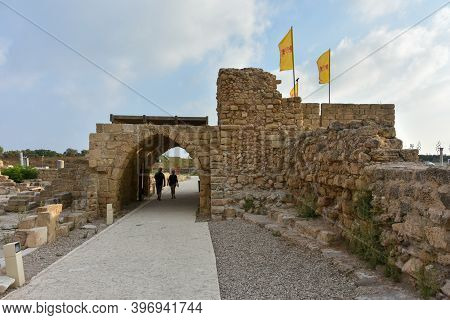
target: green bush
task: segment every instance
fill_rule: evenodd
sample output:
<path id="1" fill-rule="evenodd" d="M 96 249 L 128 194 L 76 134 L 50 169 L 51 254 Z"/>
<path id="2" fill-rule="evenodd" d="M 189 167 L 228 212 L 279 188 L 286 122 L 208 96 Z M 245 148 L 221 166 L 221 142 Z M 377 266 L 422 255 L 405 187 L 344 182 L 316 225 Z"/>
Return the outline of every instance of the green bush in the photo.
<path id="1" fill-rule="evenodd" d="M 13 167 L 7 168 L 2 170 L 2 175 L 8 176 L 11 179 L 16 182 L 21 182 L 25 180 L 26 179 L 35 179 L 38 177 L 38 173 L 37 169 L 30 167 L 15 166 Z"/>
<path id="2" fill-rule="evenodd" d="M 378 226 L 372 221 L 362 221 L 358 224 L 355 224 L 351 231 L 351 234 L 349 234 L 349 245 L 351 251 L 359 256 L 364 260 L 368 262 L 370 266 L 374 268 L 379 264 L 385 264 L 387 259 L 384 247 L 380 244 L 380 238 L 381 232 Z"/>
<path id="3" fill-rule="evenodd" d="M 253 208 L 254 208 L 254 204 L 252 199 L 245 199 L 245 201 L 243 207 L 245 211 L 246 212 L 247 212 Z"/>
<path id="4" fill-rule="evenodd" d="M 427 299 L 431 298 L 435 296 L 439 290 L 439 285 L 437 277 L 433 270 L 427 270 L 423 265 L 416 274 L 416 283 L 420 294 L 423 299 Z"/>
<path id="5" fill-rule="evenodd" d="M 313 219 L 318 217 L 319 216 L 316 211 L 316 200 L 314 196 L 310 194 L 311 195 L 306 195 L 302 200 L 301 198 L 300 203 L 301 204 L 297 205 L 297 216 L 300 217 L 309 219 Z"/>
<path id="6" fill-rule="evenodd" d="M 374 209 L 372 205 L 372 203 L 373 197 L 371 192 L 367 191 L 361 191 L 357 193 L 356 194 L 357 199 L 355 205 L 355 210 L 359 218 L 365 220 L 371 220 L 373 217 L 374 213 Z"/>
<path id="7" fill-rule="evenodd" d="M 281 236 L 281 232 L 278 230 L 273 230 L 272 233 L 273 236 L 276 237 L 280 237 Z"/>

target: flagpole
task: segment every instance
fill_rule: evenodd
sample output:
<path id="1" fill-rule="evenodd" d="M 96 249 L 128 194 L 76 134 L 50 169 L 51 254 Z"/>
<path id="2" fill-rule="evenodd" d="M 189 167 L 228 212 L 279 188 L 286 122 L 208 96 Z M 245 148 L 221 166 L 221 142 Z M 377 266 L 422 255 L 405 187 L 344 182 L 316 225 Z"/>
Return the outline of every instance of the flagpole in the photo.
<path id="1" fill-rule="evenodd" d="M 297 94 L 295 86 L 295 71 L 294 54 L 294 50 L 293 33 L 293 28 L 291 25 L 291 35 L 292 51 L 292 56 L 293 72 L 293 79 L 294 93 L 294 97 L 298 96 L 297 95 Z"/>
<path id="2" fill-rule="evenodd" d="M 328 81 L 329 87 L 329 106 L 331 103 L 330 95 L 331 87 L 331 49 L 329 49 L 329 62 L 328 60 L 329 64 L 329 83 Z"/>

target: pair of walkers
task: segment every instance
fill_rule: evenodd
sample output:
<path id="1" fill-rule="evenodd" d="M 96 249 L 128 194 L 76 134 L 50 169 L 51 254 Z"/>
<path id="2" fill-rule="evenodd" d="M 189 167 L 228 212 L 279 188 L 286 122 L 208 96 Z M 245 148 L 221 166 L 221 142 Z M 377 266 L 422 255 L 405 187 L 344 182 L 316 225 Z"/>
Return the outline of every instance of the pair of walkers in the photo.
<path id="1" fill-rule="evenodd" d="M 162 188 L 166 186 L 166 179 L 164 173 L 162 172 L 163 168 L 159 168 L 158 172 L 156 173 L 154 177 L 156 186 L 157 195 L 157 199 L 161 201 L 161 198 Z M 168 185 L 170 186 L 171 190 L 172 199 L 175 199 L 175 188 L 180 185 L 178 185 L 178 179 L 174 169 L 168 179 Z"/>

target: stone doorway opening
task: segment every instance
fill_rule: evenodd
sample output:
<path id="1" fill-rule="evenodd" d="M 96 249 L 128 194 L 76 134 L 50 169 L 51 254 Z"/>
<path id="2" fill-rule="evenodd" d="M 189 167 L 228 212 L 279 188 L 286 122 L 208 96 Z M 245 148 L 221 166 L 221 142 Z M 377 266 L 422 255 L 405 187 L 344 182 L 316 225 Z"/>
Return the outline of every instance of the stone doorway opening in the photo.
<path id="1" fill-rule="evenodd" d="M 139 201 L 147 199 L 156 193 L 155 183 L 153 176 L 161 166 L 167 178 L 171 170 L 175 170 L 179 178 L 180 182 L 189 178 L 198 179 L 199 190 L 199 195 L 198 200 L 199 204 L 198 213 L 201 216 L 209 216 L 210 196 L 210 182 L 209 175 L 201 174 L 203 173 L 199 159 L 196 157 L 195 150 L 190 148 L 189 146 L 185 147 L 175 140 L 163 134 L 154 134 L 139 142 L 136 147 L 129 155 L 119 183 L 118 196 L 118 206 L 122 207 L 134 201 Z"/>

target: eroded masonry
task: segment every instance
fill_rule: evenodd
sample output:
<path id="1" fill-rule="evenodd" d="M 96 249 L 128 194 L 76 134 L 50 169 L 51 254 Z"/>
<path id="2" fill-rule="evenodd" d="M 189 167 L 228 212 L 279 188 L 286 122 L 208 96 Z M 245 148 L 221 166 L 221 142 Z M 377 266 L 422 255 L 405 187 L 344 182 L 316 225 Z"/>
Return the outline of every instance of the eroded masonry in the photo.
<path id="1" fill-rule="evenodd" d="M 376 226 L 378 250 L 384 252 L 391 263 L 413 276 L 423 267 L 432 268 L 443 279 L 449 279 L 450 251 L 450 169 L 442 167 L 426 167 L 419 162 L 417 150 L 403 149 L 402 142 L 396 137 L 394 104 L 326 104 L 302 103 L 300 98 L 282 98 L 278 90 L 275 76 L 260 69 L 243 69 L 220 69 L 217 82 L 217 103 L 218 125 L 209 127 L 207 120 L 200 118 L 156 117 L 111 117 L 111 124 L 98 124 L 96 132 L 90 135 L 88 160 L 76 171 L 84 176 L 74 184 L 85 199 L 87 211 L 91 217 L 105 214 L 107 203 L 112 203 L 116 212 L 128 202 L 137 200 L 142 192 L 146 194 L 151 192 L 151 167 L 158 157 L 172 147 L 179 146 L 185 149 L 195 161 L 200 180 L 199 215 L 213 219 L 229 219 L 242 216 L 247 212 L 271 215 L 289 208 L 310 207 L 325 220 L 335 232 L 312 232 L 310 236 L 326 242 L 344 240 L 351 243 L 356 235 L 363 237 L 367 228 Z M 294 227 L 298 221 L 294 216 L 277 215 L 288 226 Z"/>

